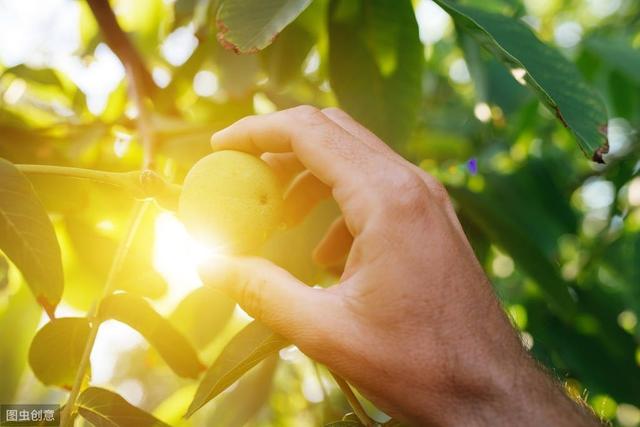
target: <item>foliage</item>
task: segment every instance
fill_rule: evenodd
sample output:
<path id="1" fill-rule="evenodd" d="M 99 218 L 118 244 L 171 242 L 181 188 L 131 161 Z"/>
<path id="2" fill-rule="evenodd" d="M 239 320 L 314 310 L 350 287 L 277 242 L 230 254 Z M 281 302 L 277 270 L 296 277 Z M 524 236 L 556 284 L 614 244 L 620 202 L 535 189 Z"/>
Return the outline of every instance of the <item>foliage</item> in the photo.
<path id="1" fill-rule="evenodd" d="M 379 421 L 388 419 L 336 377 L 306 358 L 259 322 L 251 322 L 217 291 L 194 286 L 194 265 L 183 245 L 184 231 L 173 216 L 184 177 L 193 164 L 208 153 L 211 133 L 243 117 L 307 103 L 320 107 L 341 106 L 397 151 L 446 183 L 466 232 L 507 311 L 533 355 L 563 381 L 569 395 L 586 400 L 601 417 L 623 427 L 640 424 L 640 327 L 640 175 L 640 5 L 634 1 L 406 0 L 175 0 L 90 0 L 63 5 L 78 15 L 79 46 L 64 54 L 69 63 L 90 64 L 83 75 L 59 60 L 2 62 L 7 43 L 0 46 L 0 403 L 54 401 L 64 406 L 65 422 L 82 418 L 97 426 L 160 425 L 360 425 L 368 422 L 363 410 Z M 301 223 L 276 233 L 261 253 L 309 284 L 332 285 L 340 272 L 323 270 L 311 262 L 310 251 L 339 212 L 329 200 L 318 205 Z M 125 65 L 87 83 L 87 76 L 107 58 Z M 96 93 L 112 76 L 118 77 L 102 104 Z M 105 364 L 107 349 L 118 354 L 113 371 L 89 362 Z M 102 346 L 111 330 L 123 336 L 112 349 Z"/>

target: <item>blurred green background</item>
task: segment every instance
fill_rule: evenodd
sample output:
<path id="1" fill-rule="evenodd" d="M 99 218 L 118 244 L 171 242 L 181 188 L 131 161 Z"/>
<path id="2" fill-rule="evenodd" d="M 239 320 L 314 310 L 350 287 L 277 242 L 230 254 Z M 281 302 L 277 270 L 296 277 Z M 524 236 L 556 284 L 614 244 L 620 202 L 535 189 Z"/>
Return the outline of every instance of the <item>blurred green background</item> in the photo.
<path id="1" fill-rule="evenodd" d="M 432 0 L 401 1 L 315 0 L 260 52 L 238 55 L 217 43 L 216 14 L 220 5 L 214 0 L 117 0 L 110 3 L 120 26 L 130 37 L 147 81 L 158 172 L 179 184 L 190 166 L 207 152 L 211 133 L 247 115 L 265 113 L 297 105 L 340 106 L 368 126 L 405 157 L 439 178 L 448 186 L 466 232 L 526 347 L 563 382 L 570 395 L 585 400 L 601 418 L 623 427 L 640 425 L 640 327 L 640 141 L 640 4 L 635 0 L 470 0 L 452 2 L 502 16 L 533 29 L 538 38 L 577 65 L 577 70 L 544 78 L 571 99 L 592 96 L 573 89 L 582 78 L 605 104 L 609 121 L 596 131 L 607 134 L 610 148 L 601 165 L 581 152 L 579 140 L 549 109 L 515 66 L 505 67 L 460 16 L 455 20 Z M 125 68 L 109 46 L 86 2 L 70 0 L 0 0 L 0 156 L 14 163 L 62 165 L 113 171 L 139 170 L 143 154 L 136 125 L 140 111 L 129 95 Z M 182 418 L 196 388 L 195 381 L 176 377 L 137 331 L 112 319 L 102 325 L 92 355 L 92 384 L 110 389 L 171 425 L 267 426 L 313 426 L 339 419 L 350 409 L 329 375 L 293 347 L 266 361 L 187 421 Z M 146 212 L 119 287 L 145 297 L 189 339 L 207 366 L 249 318 L 226 298 L 202 290 L 187 249 L 191 242 L 173 213 L 155 208 Z M 83 316 L 100 292 L 118 241 L 122 238 L 132 199 L 117 189 L 61 177 L 32 177 L 32 181 L 53 222 L 61 246 L 66 286 L 57 317 Z M 0 403 L 63 403 L 67 392 L 40 384 L 27 363 L 29 344 L 46 319 L 16 268 L 0 252 Z M 338 211 L 330 201 L 317 207 L 303 224 L 274 236 L 264 253 L 310 284 L 331 285 L 337 278 L 311 263 L 310 252 Z M 539 51 L 524 49 L 518 61 L 545 65 Z M 583 119 L 591 114 L 578 103 L 566 121 Z M 504 33 L 518 45 L 518 33 Z"/>

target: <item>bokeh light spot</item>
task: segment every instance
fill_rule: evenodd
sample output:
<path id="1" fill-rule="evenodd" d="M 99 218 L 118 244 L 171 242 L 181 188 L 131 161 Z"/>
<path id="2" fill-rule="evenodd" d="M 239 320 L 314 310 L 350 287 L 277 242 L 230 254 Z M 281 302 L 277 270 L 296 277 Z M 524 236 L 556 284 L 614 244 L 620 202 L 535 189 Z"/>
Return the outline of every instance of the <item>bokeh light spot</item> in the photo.
<path id="1" fill-rule="evenodd" d="M 617 406 L 616 415 L 617 421 L 624 427 L 631 427 L 636 426 L 640 424 L 640 409 L 633 405 L 629 404 L 622 403 Z"/>
<path id="2" fill-rule="evenodd" d="M 589 401 L 590 405 L 593 409 L 596 414 L 602 419 L 607 420 L 612 419 L 616 414 L 617 407 L 617 403 L 609 395 L 600 394 L 592 397 Z"/>
<path id="3" fill-rule="evenodd" d="M 492 114 L 490 106 L 486 102 L 481 102 L 476 104 L 474 108 L 474 114 L 477 119 L 484 123 L 488 123 L 491 120 Z"/>
<path id="4" fill-rule="evenodd" d="M 623 329 L 628 332 L 633 333 L 634 330 L 637 324 L 637 317 L 635 313 L 629 310 L 625 310 L 620 313 L 617 318 L 618 325 Z"/>
<path id="5" fill-rule="evenodd" d="M 212 72 L 208 70 L 202 70 L 197 73 L 194 77 L 193 83 L 193 87 L 196 94 L 202 97 L 207 97 L 215 95 L 219 88 L 219 81 L 217 75 Z"/>
<path id="6" fill-rule="evenodd" d="M 506 278 L 513 274 L 514 270 L 514 263 L 512 258 L 506 255 L 502 254 L 498 254 L 494 259 L 492 263 L 492 270 L 494 275 L 500 278 Z"/>

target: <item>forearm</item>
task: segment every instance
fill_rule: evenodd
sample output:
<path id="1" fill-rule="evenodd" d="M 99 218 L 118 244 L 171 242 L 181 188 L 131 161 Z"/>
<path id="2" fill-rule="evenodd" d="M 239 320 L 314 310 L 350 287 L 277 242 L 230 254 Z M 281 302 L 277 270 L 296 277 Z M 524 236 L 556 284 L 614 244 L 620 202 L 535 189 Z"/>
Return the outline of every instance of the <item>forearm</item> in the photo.
<path id="1" fill-rule="evenodd" d="M 464 391 L 452 383 L 450 390 L 439 392 L 441 399 L 436 405 L 424 405 L 421 410 L 416 411 L 412 420 L 415 425 L 444 426 L 536 426 L 574 427 L 572 426 L 597 427 L 602 425 L 589 408 L 574 401 L 565 393 L 561 385 L 548 373 L 525 353 L 521 364 L 507 376 L 490 373 L 485 376 L 485 384 L 474 387 L 465 386 Z"/>
<path id="2" fill-rule="evenodd" d="M 546 425 L 552 425 L 560 427 L 580 426 L 589 427 L 596 427 L 602 425 L 590 408 L 584 404 L 575 401 L 566 394 L 562 385 L 545 369 L 527 355 L 529 362 L 527 367 L 523 372 L 517 387 L 509 400 L 513 405 L 513 419 L 518 419 L 518 415 L 522 421 L 520 425 L 529 425 L 533 426 Z"/>
<path id="3" fill-rule="evenodd" d="M 557 426 L 561 427 L 578 426 L 594 427 L 602 425 L 589 408 L 571 399 L 558 381 L 525 350 L 518 335 L 497 303 L 490 303 L 482 310 L 485 314 L 483 328 L 474 332 L 469 328 L 453 328 L 443 331 L 451 346 L 436 344 L 437 351 L 434 355 L 434 346 L 420 348 L 420 353 L 424 358 L 433 357 L 438 361 L 430 361 L 431 369 L 426 373 L 419 365 L 413 365 L 414 375 L 407 374 L 399 376 L 406 380 L 413 378 L 410 386 L 398 383 L 396 392 L 397 400 L 389 406 L 404 407 L 410 425 L 448 426 Z"/>

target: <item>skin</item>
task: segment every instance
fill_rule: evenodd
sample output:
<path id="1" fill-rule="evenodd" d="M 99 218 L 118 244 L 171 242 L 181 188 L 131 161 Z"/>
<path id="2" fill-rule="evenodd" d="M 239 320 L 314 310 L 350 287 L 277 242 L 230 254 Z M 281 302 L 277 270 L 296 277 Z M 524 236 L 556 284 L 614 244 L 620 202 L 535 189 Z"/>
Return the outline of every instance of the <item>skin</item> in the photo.
<path id="1" fill-rule="evenodd" d="M 339 109 L 318 110 L 308 105 L 270 114 L 245 118 L 212 136 L 213 150 L 235 149 L 263 156 L 283 182 L 291 182 L 285 201 L 291 207 L 287 220 L 292 225 L 301 219 L 317 201 L 331 193 L 344 214 L 330 228 L 314 254 L 318 262 L 343 270 L 338 284 L 327 289 L 310 288 L 284 270 L 261 258 L 237 258 L 206 264 L 201 272 L 204 282 L 231 294 L 247 312 L 296 344 L 306 354 L 344 378 L 388 414 L 411 425 L 446 426 L 599 426 L 599 422 L 585 409 L 567 397 L 560 386 L 529 357 L 501 307 L 464 234 L 444 187 L 436 180 L 389 149 L 382 141 Z"/>

